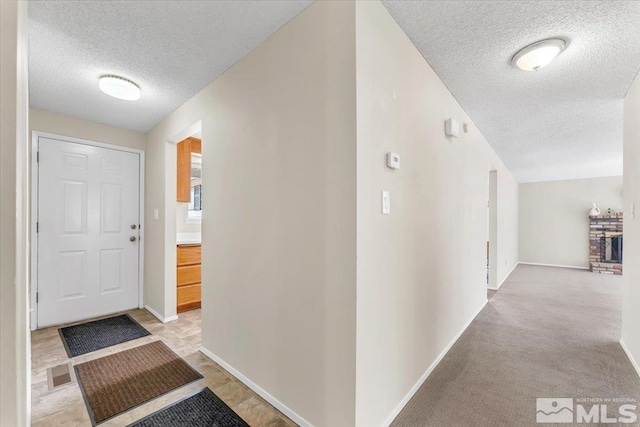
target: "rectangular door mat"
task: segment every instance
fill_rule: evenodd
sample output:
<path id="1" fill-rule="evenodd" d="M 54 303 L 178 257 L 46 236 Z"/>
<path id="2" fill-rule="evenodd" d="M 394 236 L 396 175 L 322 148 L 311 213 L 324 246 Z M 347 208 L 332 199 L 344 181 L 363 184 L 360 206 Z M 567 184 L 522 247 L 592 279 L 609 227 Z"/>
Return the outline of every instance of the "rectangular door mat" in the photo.
<path id="1" fill-rule="evenodd" d="M 201 427 L 250 427 L 247 423 L 208 388 L 206 388 L 188 397 L 150 415 L 126 427 L 173 427 L 178 426 Z"/>
<path id="2" fill-rule="evenodd" d="M 84 323 L 59 329 L 59 333 L 69 357 L 74 357 L 125 342 L 146 336 L 151 335 L 148 331 L 128 315 L 125 314 L 109 318 Z"/>
<path id="3" fill-rule="evenodd" d="M 160 340 L 151 343 L 93 360 L 74 366 L 77 377 L 93 426 L 175 389 L 202 378 L 200 374 L 171 350 Z"/>

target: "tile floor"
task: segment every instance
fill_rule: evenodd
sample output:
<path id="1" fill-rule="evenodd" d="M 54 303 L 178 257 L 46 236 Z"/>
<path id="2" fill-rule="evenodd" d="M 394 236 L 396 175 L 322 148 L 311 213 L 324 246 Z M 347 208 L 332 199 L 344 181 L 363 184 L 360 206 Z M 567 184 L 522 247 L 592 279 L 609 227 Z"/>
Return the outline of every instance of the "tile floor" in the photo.
<path id="1" fill-rule="evenodd" d="M 161 340 L 205 377 L 100 424 L 105 427 L 122 427 L 185 397 L 198 390 L 207 386 L 248 423 L 253 427 L 291 427 L 297 425 L 214 362 L 198 351 L 200 344 L 200 309 L 181 313 L 178 321 L 163 324 L 145 310 L 135 310 L 128 313 L 149 331 L 152 335 L 73 358 L 72 363 L 77 364 L 157 340 Z M 49 391 L 47 380 L 47 369 L 69 361 L 56 327 L 34 331 L 32 335 L 32 425 L 42 427 L 81 427 L 92 426 L 78 385 L 75 381 Z"/>

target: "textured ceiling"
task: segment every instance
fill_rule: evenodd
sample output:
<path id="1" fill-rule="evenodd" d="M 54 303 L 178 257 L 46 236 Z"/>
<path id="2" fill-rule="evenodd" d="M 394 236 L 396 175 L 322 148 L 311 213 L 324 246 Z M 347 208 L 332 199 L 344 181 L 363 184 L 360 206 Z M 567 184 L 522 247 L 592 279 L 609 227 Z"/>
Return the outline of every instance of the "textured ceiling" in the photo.
<path id="1" fill-rule="evenodd" d="M 622 174 L 622 99 L 640 68 L 640 1 L 383 1 L 386 7 L 428 62 L 454 95 L 500 157 L 521 182 L 617 175 Z M 538 40 L 558 36 L 567 38 L 570 43 L 567 49 L 550 65 L 536 72 L 521 71 L 510 64 L 511 57 L 521 48 Z"/>
<path id="2" fill-rule="evenodd" d="M 261 43 L 283 25 L 308 6 L 312 1 L 127 1 L 56 1 L 29 1 L 29 51 L 30 105 L 34 107 L 139 131 L 147 131 Z M 104 74 L 120 75 L 138 83 L 142 90 L 142 100 L 134 102 L 118 100 L 103 94 L 98 88 L 98 78 Z"/>

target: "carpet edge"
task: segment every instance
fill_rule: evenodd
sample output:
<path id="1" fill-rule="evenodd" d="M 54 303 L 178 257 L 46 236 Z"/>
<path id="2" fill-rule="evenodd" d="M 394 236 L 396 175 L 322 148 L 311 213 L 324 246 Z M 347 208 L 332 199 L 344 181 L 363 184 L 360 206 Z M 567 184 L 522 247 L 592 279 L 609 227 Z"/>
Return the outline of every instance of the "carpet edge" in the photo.
<path id="1" fill-rule="evenodd" d="M 411 399 L 424 383 L 439 364 L 467 329 L 488 303 L 488 300 L 485 300 L 478 310 L 475 312 L 449 343 L 434 360 L 431 364 L 412 387 L 409 390 L 379 427 L 389 427 L 402 411 Z"/>

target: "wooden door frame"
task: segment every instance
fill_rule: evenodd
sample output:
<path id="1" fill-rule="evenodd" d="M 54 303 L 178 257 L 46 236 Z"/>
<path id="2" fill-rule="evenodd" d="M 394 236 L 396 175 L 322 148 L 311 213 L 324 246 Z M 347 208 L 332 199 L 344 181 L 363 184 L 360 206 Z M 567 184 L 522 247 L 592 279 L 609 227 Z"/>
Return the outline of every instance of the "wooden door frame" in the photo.
<path id="1" fill-rule="evenodd" d="M 139 154 L 139 235 L 138 256 L 139 260 L 138 287 L 138 308 L 144 308 L 144 233 L 145 229 L 144 225 L 145 173 L 145 151 L 128 147 L 43 132 L 33 130 L 31 140 L 31 184 L 30 235 L 29 239 L 30 245 L 30 308 L 31 330 L 37 330 L 38 314 L 36 296 L 38 289 L 38 235 L 37 231 L 38 213 L 38 199 L 39 191 L 38 182 L 39 168 L 38 155 L 40 138 L 54 139 L 58 141 L 85 145 L 130 153 Z"/>

